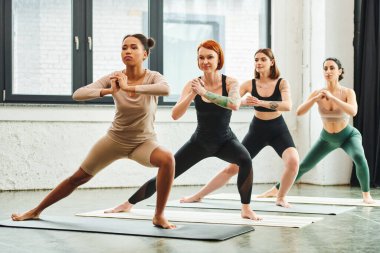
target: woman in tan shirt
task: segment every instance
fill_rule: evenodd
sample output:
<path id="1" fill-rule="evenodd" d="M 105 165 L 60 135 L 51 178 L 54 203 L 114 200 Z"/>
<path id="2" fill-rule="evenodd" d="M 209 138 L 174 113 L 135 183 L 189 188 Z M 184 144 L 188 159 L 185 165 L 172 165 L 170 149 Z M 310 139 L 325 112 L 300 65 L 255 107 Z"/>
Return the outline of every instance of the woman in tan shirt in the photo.
<path id="1" fill-rule="evenodd" d="M 95 99 L 107 95 L 112 95 L 116 108 L 114 120 L 106 135 L 101 138 L 94 146 L 78 170 L 71 176 L 60 183 L 56 188 L 52 190 L 38 206 L 31 210 L 22 214 L 12 214 L 12 219 L 16 221 L 32 219 L 38 219 L 40 214 L 44 209 L 71 194 L 76 188 L 92 179 L 98 172 L 116 160 L 123 158 L 129 158 L 149 167 L 158 167 L 157 180 L 157 205 L 152 224 L 164 228 L 174 228 L 175 226 L 169 223 L 164 216 L 164 210 L 174 177 L 174 158 L 170 151 L 160 146 L 157 142 L 153 125 L 159 96 L 169 94 L 169 87 L 167 81 L 160 73 L 143 68 L 143 62 L 149 55 L 150 50 L 154 45 L 154 40 L 141 34 L 126 35 L 123 40 L 121 53 L 122 61 L 127 66 L 124 70 L 115 72 L 107 75 L 95 82 L 79 89 L 73 95 L 73 99 L 80 101 Z"/>

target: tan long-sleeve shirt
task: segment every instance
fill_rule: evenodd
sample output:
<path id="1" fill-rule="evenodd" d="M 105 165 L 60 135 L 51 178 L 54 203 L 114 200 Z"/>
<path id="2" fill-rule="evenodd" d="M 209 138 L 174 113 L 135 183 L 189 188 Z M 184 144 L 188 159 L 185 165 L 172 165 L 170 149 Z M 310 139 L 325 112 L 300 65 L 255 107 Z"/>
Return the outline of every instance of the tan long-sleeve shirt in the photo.
<path id="1" fill-rule="evenodd" d="M 158 72 L 147 70 L 142 84 L 136 86 L 136 96 L 132 97 L 128 96 L 126 92 L 121 90 L 115 94 L 113 96 L 116 108 L 114 119 L 111 126 L 108 131 L 108 134 L 113 140 L 123 144 L 129 144 L 134 145 L 139 144 L 149 139 L 155 139 L 156 135 L 153 124 L 155 120 L 155 113 L 157 108 L 158 98 L 159 95 L 169 95 L 169 87 L 165 77 Z M 99 98 L 101 89 L 109 88 L 111 87 L 110 76 L 114 73 L 111 73 L 88 85 L 80 88 L 74 92 L 73 99 L 79 101 L 89 100 Z"/>

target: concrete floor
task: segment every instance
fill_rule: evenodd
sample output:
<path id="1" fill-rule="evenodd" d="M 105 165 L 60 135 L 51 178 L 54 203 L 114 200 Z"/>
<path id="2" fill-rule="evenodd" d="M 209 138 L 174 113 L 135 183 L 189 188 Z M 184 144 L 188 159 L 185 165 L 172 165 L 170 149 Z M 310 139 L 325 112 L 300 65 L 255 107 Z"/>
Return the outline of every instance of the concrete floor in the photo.
<path id="1" fill-rule="evenodd" d="M 223 253 L 248 252 L 369 252 L 380 252 L 380 208 L 366 207 L 357 207 L 355 210 L 335 216 L 323 216 L 325 219 L 301 229 L 291 228 L 265 227 L 257 226 L 255 231 L 221 242 L 210 242 L 146 237 L 58 231 L 39 230 L 8 228 L 0 228 L 0 253 L 49 252 L 132 252 L 136 253 L 203 252 Z M 42 215 L 72 215 L 76 213 L 111 207 L 126 199 L 135 190 L 134 188 L 122 189 L 77 190 L 72 195 L 46 210 Z M 12 212 L 21 212 L 34 206 L 46 195 L 47 191 L 21 191 L 19 192 L 0 192 L 0 219 L 7 219 Z M 333 187 L 327 187 L 308 185 L 297 185 L 292 188 L 290 195 L 361 198 L 360 189 L 345 186 Z M 194 193 L 199 187 L 174 187 L 171 194 L 171 200 Z M 237 192 L 236 186 L 231 185 L 225 187 L 217 192 Z M 267 189 L 272 185 L 254 185 L 254 193 Z M 155 202 L 155 195 L 137 207 L 149 208 L 146 204 Z M 372 189 L 372 196 L 380 200 L 380 189 Z"/>

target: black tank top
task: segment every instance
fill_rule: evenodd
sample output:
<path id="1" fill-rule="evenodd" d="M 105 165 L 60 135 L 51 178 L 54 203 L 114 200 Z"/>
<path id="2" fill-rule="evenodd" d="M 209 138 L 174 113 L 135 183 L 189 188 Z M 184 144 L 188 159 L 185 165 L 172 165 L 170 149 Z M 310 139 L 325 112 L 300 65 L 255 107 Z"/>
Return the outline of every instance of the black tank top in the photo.
<path id="1" fill-rule="evenodd" d="M 277 82 L 273 93 L 271 96 L 267 97 L 262 97 L 258 94 L 256 86 L 256 79 L 252 79 L 252 90 L 251 92 L 252 96 L 256 97 L 260 100 L 269 101 L 282 101 L 281 93 L 279 88 L 282 78 L 279 78 Z M 263 112 L 273 112 L 277 110 L 275 110 L 269 109 L 264 107 L 256 106 L 254 106 L 255 110 Z"/>
<path id="2" fill-rule="evenodd" d="M 226 109 L 217 105 L 213 103 L 209 103 L 202 100 L 201 96 L 197 95 L 194 99 L 197 116 L 197 127 L 195 132 L 192 137 L 198 140 L 202 139 L 208 142 L 216 142 L 220 143 L 225 141 L 235 136 L 229 126 L 230 120 L 232 113 L 231 109 Z M 226 76 L 222 75 L 222 96 L 228 96 L 226 85 Z"/>

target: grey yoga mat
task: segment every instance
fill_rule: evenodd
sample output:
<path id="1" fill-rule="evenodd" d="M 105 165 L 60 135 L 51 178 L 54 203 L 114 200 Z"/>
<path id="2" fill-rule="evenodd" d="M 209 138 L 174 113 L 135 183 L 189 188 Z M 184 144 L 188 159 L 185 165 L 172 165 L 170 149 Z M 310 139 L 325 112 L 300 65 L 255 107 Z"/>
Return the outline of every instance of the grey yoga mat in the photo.
<path id="1" fill-rule="evenodd" d="M 87 217 L 59 216 L 46 216 L 40 220 L 18 221 L 6 220 L 0 221 L 0 227 L 6 227 L 32 229 L 58 230 L 65 231 L 101 233 L 124 235 L 129 235 L 170 238 L 199 240 L 220 241 L 228 239 L 254 230 L 253 226 L 235 225 L 206 224 L 176 223 L 177 228 L 171 230 L 154 227 L 151 221 L 137 220 L 130 220 L 110 219 Z"/>

